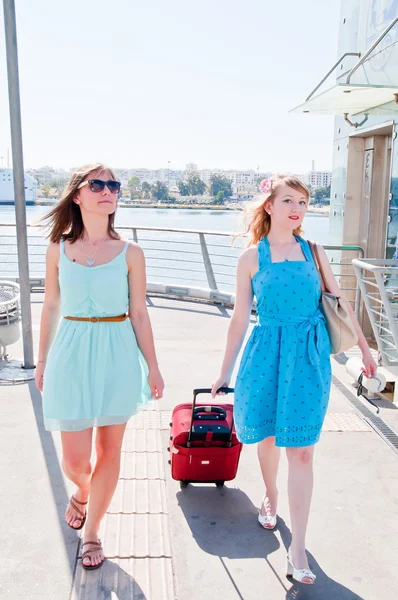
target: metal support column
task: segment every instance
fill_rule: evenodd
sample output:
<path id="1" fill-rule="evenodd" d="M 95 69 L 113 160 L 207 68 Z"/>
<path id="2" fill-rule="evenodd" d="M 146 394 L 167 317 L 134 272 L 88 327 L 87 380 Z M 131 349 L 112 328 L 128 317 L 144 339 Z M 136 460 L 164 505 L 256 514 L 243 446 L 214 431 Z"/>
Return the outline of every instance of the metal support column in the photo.
<path id="1" fill-rule="evenodd" d="M 16 223 L 19 275 L 19 280 L 21 299 L 22 328 L 24 355 L 24 368 L 34 368 L 34 360 L 30 292 L 29 265 L 26 220 L 25 183 L 24 175 L 21 118 L 19 82 L 15 4 L 14 0 L 3 0 L 8 80 L 9 102 L 11 133 Z"/>

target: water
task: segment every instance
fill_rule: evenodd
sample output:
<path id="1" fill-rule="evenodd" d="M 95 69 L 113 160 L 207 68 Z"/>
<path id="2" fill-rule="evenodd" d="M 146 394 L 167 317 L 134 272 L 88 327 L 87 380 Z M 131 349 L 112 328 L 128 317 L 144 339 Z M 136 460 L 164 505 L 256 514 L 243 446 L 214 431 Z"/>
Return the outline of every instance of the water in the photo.
<path id="1" fill-rule="evenodd" d="M 235 232 L 242 231 L 242 211 L 224 211 L 177 209 L 125 208 L 118 209 L 116 220 L 117 226 L 144 226 L 202 230 L 228 232 Z M 305 237 L 323 244 L 327 244 L 328 240 L 329 218 L 318 214 L 308 213 L 304 222 Z M 33 223 L 48 213 L 51 207 L 43 206 L 32 206 L 27 208 L 27 223 Z M 15 223 L 15 212 L 12 206 L 0 206 L 0 223 Z"/>
<path id="2" fill-rule="evenodd" d="M 145 231 L 138 231 L 138 241 L 145 251 L 148 281 L 182 286 L 209 287 L 198 234 Z M 237 233 L 243 230 L 242 211 L 225 211 L 178 209 L 120 208 L 117 213 L 116 226 L 151 227 Z M 207 235 L 205 237 L 217 285 L 222 290 L 233 291 L 235 284 L 236 261 L 241 251 L 243 240 L 238 240 L 235 246 L 231 248 L 231 240 L 227 237 Z M 3 242 L 0 246 L 0 276 L 17 276 L 17 247 L 10 231 L 0 227 L 0 233 Z M 44 277 L 44 256 L 47 242 L 41 237 L 38 229 L 29 229 L 29 235 L 38 237 L 30 238 L 29 251 L 30 277 Z M 304 222 L 305 236 L 320 243 L 327 244 L 329 219 L 322 215 L 308 214 Z M 33 223 L 37 221 L 49 211 L 51 207 L 33 206 L 27 208 L 27 223 Z M 15 216 L 13 207 L 0 207 L 0 224 L 15 223 Z M 122 232 L 131 240 L 132 233 Z"/>

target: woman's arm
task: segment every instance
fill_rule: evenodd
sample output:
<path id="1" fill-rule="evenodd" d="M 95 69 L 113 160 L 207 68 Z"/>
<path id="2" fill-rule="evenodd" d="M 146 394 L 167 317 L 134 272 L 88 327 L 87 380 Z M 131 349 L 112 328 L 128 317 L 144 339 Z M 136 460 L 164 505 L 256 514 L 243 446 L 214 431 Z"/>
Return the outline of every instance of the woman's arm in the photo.
<path id="1" fill-rule="evenodd" d="M 138 345 L 147 363 L 149 371 L 148 380 L 152 395 L 152 397 L 159 399 L 163 396 L 164 383 L 158 366 L 154 344 L 153 334 L 146 303 L 146 271 L 144 254 L 141 248 L 136 243 L 132 243 L 128 246 L 126 257 L 129 273 L 129 313 L 131 322 L 137 339 Z"/>
<path id="2" fill-rule="evenodd" d="M 252 247 L 245 251 L 239 259 L 237 267 L 235 307 L 228 330 L 226 347 L 220 375 L 212 387 L 212 396 L 215 397 L 218 389 L 229 385 L 235 363 L 246 333 L 249 322 L 253 300 L 252 281 L 253 266 L 257 259 L 257 248 Z"/>
<path id="3" fill-rule="evenodd" d="M 365 370 L 365 375 L 369 378 L 376 374 L 377 366 L 372 356 L 367 342 L 350 303 L 346 299 L 346 304 L 353 323 L 358 336 L 358 345 L 362 354 L 362 359 Z M 324 272 L 327 286 L 331 293 L 337 296 L 345 298 L 343 293 L 338 285 L 334 276 L 326 253 L 322 246 L 317 245 L 319 252 L 319 256 Z"/>
<path id="4" fill-rule="evenodd" d="M 59 318 L 60 293 L 58 277 L 58 267 L 60 251 L 59 244 L 54 243 L 50 243 L 47 250 L 46 261 L 45 295 L 43 305 L 41 319 L 40 331 L 39 352 L 35 374 L 35 380 L 37 388 L 42 392 L 43 386 L 43 379 L 47 357 L 55 334 Z"/>

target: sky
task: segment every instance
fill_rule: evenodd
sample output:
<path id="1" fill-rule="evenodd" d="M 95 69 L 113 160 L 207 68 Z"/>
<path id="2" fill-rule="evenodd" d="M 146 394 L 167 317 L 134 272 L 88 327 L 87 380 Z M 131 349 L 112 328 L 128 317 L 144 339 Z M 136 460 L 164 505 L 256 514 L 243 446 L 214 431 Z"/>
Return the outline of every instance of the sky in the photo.
<path id="1" fill-rule="evenodd" d="M 200 168 L 243 169 L 300 173 L 310 170 L 313 159 L 317 169 L 332 169 L 333 116 L 289 115 L 288 111 L 302 102 L 337 59 L 340 1 L 298 0 L 167 0 L 67 0 L 16 0 L 24 156 L 26 169 L 47 165 L 67 169 L 89 162 L 101 161 L 116 168 L 161 168 L 182 169 L 191 161 Z M 9 118 L 3 13 L 0 8 L 0 158 L 0 166 L 7 166 L 7 151 L 10 147 Z"/>

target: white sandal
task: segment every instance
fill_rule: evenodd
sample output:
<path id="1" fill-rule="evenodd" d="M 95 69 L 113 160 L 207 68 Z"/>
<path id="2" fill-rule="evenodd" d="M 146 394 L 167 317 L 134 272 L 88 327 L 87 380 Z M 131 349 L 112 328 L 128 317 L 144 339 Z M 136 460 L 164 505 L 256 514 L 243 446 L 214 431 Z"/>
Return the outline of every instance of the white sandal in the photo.
<path id="1" fill-rule="evenodd" d="M 258 521 L 263 528 L 266 529 L 271 530 L 275 529 L 277 522 L 277 515 L 262 515 L 261 513 L 264 503 L 264 498 L 261 505 L 258 516 Z"/>
<path id="2" fill-rule="evenodd" d="M 311 585 L 315 583 L 316 575 L 309 569 L 296 569 L 293 564 L 292 559 L 291 552 L 291 548 L 289 548 L 287 558 L 287 564 L 286 575 L 301 583 L 307 584 Z M 304 580 L 307 579 L 307 581 Z"/>

